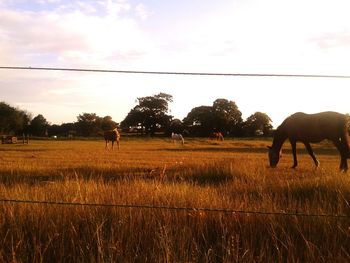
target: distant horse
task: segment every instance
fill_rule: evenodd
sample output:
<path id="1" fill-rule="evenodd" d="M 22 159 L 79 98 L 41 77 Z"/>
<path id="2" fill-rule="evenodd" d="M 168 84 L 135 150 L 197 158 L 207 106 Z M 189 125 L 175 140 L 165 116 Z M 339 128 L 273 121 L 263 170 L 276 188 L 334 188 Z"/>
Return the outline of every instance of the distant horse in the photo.
<path id="1" fill-rule="evenodd" d="M 106 144 L 105 148 L 108 149 L 108 145 L 110 140 L 112 143 L 112 150 L 114 147 L 114 142 L 116 141 L 118 148 L 119 151 L 119 148 L 120 134 L 117 129 L 116 127 L 115 129 L 106 131 L 104 133 L 104 137 Z"/>
<path id="2" fill-rule="evenodd" d="M 299 141 L 304 144 L 309 154 L 312 158 L 317 168 L 319 166 L 319 162 L 316 158 L 311 147 L 310 143 L 316 143 L 326 139 L 331 140 L 339 152 L 341 157 L 340 166 L 340 171 L 347 171 L 348 167 L 347 160 L 349 157 L 349 134 L 348 130 L 349 126 L 348 119 L 346 115 L 335 112 L 324 112 L 313 114 L 307 114 L 299 112 L 286 118 L 283 122 L 277 129 L 275 132 L 272 145 L 269 149 L 269 161 L 271 167 L 276 167 L 279 161 L 281 154 L 281 149 L 283 144 L 286 139 L 289 139 L 292 147 L 293 157 L 294 161 L 293 168 L 297 167 L 296 142 Z"/>
<path id="3" fill-rule="evenodd" d="M 210 134 L 209 139 L 215 140 L 214 139 L 218 141 L 223 141 L 224 139 L 224 138 L 221 132 L 214 132 Z"/>
<path id="4" fill-rule="evenodd" d="M 181 134 L 177 134 L 173 132 L 171 136 L 173 144 L 174 143 L 177 141 L 181 141 L 182 145 L 184 145 L 184 139 L 182 135 Z"/>

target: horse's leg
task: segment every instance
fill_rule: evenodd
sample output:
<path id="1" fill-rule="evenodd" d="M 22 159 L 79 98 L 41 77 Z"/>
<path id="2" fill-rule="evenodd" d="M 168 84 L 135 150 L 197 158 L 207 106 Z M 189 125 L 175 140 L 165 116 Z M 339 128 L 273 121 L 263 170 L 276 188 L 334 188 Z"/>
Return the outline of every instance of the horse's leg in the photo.
<path id="1" fill-rule="evenodd" d="M 350 158 L 350 152 L 348 138 L 348 134 L 345 134 L 349 131 L 345 131 L 347 132 L 343 135 L 345 136 L 341 136 L 341 140 L 340 140 L 342 147 L 343 150 L 341 154 L 341 158 L 343 163 L 341 170 L 342 171 L 347 173 L 348 167 L 347 159 Z"/>
<path id="2" fill-rule="evenodd" d="M 105 149 L 108 149 L 108 140 L 105 140 Z"/>
<path id="3" fill-rule="evenodd" d="M 112 140 L 112 151 L 114 148 L 114 140 Z"/>
<path id="4" fill-rule="evenodd" d="M 341 145 L 342 151 L 340 152 L 341 158 L 340 170 L 343 172 L 347 172 L 348 168 L 348 164 L 347 161 L 349 153 L 348 146 L 346 141 L 342 140 L 341 143 Z"/>
<path id="5" fill-rule="evenodd" d="M 291 147 L 292 145 L 293 160 L 293 164 L 292 168 L 296 168 L 298 164 L 297 160 L 296 149 L 296 140 L 292 139 L 290 139 Z"/>
<path id="6" fill-rule="evenodd" d="M 339 169 L 342 171 L 346 172 L 348 168 L 347 159 L 348 151 L 347 153 L 347 148 L 338 138 L 337 140 L 333 140 L 333 143 L 338 150 L 340 154 L 341 158 L 340 165 Z"/>
<path id="7" fill-rule="evenodd" d="M 347 172 L 348 168 L 347 158 L 347 154 L 344 153 L 342 157 L 341 157 L 343 160 L 343 165 L 341 169 L 342 172 Z"/>
<path id="8" fill-rule="evenodd" d="M 303 142 L 309 154 L 312 158 L 317 168 L 319 166 L 319 162 L 316 157 L 314 153 L 310 144 L 311 143 L 305 142 Z"/>
<path id="9" fill-rule="evenodd" d="M 347 153 L 343 151 L 340 152 L 341 159 L 340 164 L 340 168 L 339 166 L 340 171 L 345 172 L 348 170 L 347 157 Z"/>

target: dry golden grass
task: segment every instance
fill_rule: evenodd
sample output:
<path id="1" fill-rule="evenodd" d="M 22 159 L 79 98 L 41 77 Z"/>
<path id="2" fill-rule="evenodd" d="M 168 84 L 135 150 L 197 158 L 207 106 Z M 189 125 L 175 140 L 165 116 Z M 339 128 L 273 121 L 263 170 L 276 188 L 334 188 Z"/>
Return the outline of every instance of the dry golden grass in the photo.
<path id="1" fill-rule="evenodd" d="M 292 159 L 288 145 L 277 169 L 268 169 L 266 147 L 271 142 L 260 140 L 227 140 L 220 142 L 199 139 L 187 140 L 184 146 L 172 144 L 169 139 L 133 139 L 123 138 L 120 151 L 105 150 L 103 141 L 33 141 L 28 145 L 0 145 L 0 199 L 33 200 L 59 202 L 144 205 L 276 212 L 318 214 L 350 215 L 350 183 L 349 174 L 338 173 L 339 157 L 335 149 L 327 143 L 315 146 L 315 152 L 321 162 L 321 168 L 315 169 L 310 157 L 300 150 L 298 169 L 291 169 Z M 0 235 L 0 262 L 338 262 L 350 261 L 350 218 L 315 217 L 214 212 L 199 210 L 179 210 L 62 205 L 53 205 L 1 202 Z"/>

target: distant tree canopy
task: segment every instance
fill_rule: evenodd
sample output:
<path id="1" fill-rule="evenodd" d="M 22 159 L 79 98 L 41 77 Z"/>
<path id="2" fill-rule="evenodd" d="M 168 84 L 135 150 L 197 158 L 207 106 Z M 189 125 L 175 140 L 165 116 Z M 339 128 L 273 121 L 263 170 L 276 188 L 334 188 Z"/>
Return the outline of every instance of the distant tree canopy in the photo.
<path id="1" fill-rule="evenodd" d="M 192 109 L 182 121 L 168 114 L 169 110 L 169 103 L 173 101 L 173 96 L 165 93 L 160 93 L 155 95 L 137 98 L 137 105 L 132 108 L 121 123 L 121 127 L 124 131 L 135 130 L 147 133 L 152 136 L 157 132 L 168 135 L 172 132 L 185 134 L 187 136 L 208 136 L 213 132 L 221 132 L 226 136 L 266 136 L 271 135 L 272 127 L 270 118 L 267 114 L 260 112 L 256 112 L 243 121 L 241 112 L 235 102 L 221 98 L 215 100 L 211 106 L 199 106 Z M 114 121 L 111 116 L 100 117 L 95 113 L 83 113 L 78 115 L 76 122 L 51 125 L 42 114 L 39 114 L 32 119 L 30 114 L 25 111 L 12 107 L 4 102 L 0 102 L 0 134 L 15 134 L 20 135 L 24 133 L 30 134 L 36 136 L 50 136 L 55 135 L 67 137 L 76 136 L 94 136 L 101 135 L 103 130 L 109 130 L 118 127 L 118 123 Z"/>
<path id="2" fill-rule="evenodd" d="M 0 102 L 0 133 L 5 134 L 20 134 L 27 131 L 29 127 L 31 116 L 30 114 L 25 111 L 12 107 L 6 103 L 4 102 Z"/>
<path id="3" fill-rule="evenodd" d="M 213 120 L 212 107 L 210 106 L 200 106 L 192 109 L 188 114 L 183 120 L 184 125 L 189 129 L 190 134 L 196 135 L 199 136 L 207 136 L 213 129 Z"/>
<path id="4" fill-rule="evenodd" d="M 169 102 L 172 102 L 172 96 L 168 94 L 164 93 L 159 93 L 159 94 L 151 96 L 137 98 L 138 103 L 128 114 L 125 119 L 121 123 L 122 128 L 141 126 L 143 130 L 153 136 L 157 130 L 166 130 L 170 123 L 172 116 L 167 114 L 169 110 Z"/>
<path id="5" fill-rule="evenodd" d="M 100 128 L 101 121 L 99 117 L 95 114 L 97 113 L 84 113 L 79 115 L 78 114 L 77 119 L 76 126 L 79 134 L 83 136 L 92 136 L 97 134 Z"/>
<path id="6" fill-rule="evenodd" d="M 60 125 L 53 124 L 48 127 L 48 132 L 49 136 L 57 135 L 67 137 L 71 134 L 72 135 L 77 135 L 77 128 L 75 123 L 64 123 Z"/>
<path id="7" fill-rule="evenodd" d="M 273 128 L 271 124 L 272 121 L 268 115 L 264 113 L 260 112 L 255 112 L 255 113 L 248 117 L 244 124 L 244 131 L 246 136 L 251 136 L 262 135 L 266 136 L 271 134 Z"/>
<path id="8" fill-rule="evenodd" d="M 111 119 L 113 118 L 109 116 L 106 116 L 102 118 L 96 115 L 96 113 L 84 113 L 77 116 L 77 121 L 75 124 L 76 129 L 78 135 L 87 136 L 95 136 L 102 132 L 103 130 L 107 130 L 115 128 L 119 125 Z"/>
<path id="9" fill-rule="evenodd" d="M 83 113 L 77 116 L 77 122 L 73 123 L 64 123 L 60 125 L 48 125 L 47 130 L 49 136 L 56 135 L 67 137 L 73 136 L 96 136 L 101 135 L 103 131 L 113 129 L 118 127 L 118 123 L 114 121 L 111 116 L 100 117 L 95 113 Z"/>
<path id="10" fill-rule="evenodd" d="M 42 114 L 40 114 L 35 117 L 34 117 L 30 123 L 30 127 L 29 130 L 32 135 L 37 136 L 47 136 L 48 134 L 48 130 L 49 124 Z"/>
<path id="11" fill-rule="evenodd" d="M 242 113 L 238 109 L 237 105 L 233 101 L 229 101 L 225 99 L 218 99 L 214 101 L 212 106 L 201 106 L 193 108 L 183 120 L 184 124 L 190 129 L 190 132 L 200 136 L 207 136 L 211 133 L 215 131 L 219 131 L 225 134 L 237 135 L 242 125 Z"/>
<path id="12" fill-rule="evenodd" d="M 216 131 L 220 131 L 226 134 L 238 135 L 240 129 L 243 121 L 242 117 L 242 113 L 239 111 L 238 107 L 235 102 L 224 99 L 218 99 L 214 101 L 212 108 L 214 117 L 214 124 L 215 122 L 214 128 Z"/>
<path id="13" fill-rule="evenodd" d="M 186 128 L 186 127 L 180 119 L 173 119 L 170 123 L 169 128 L 168 126 L 167 134 L 169 135 L 173 132 L 178 134 L 180 133 L 184 133 L 184 131 Z"/>

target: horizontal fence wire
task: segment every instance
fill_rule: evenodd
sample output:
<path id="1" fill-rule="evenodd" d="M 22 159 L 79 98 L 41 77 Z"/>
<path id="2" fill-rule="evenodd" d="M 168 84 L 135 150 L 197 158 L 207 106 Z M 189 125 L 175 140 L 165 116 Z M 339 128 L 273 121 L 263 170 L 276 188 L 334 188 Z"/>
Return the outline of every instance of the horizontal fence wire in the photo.
<path id="1" fill-rule="evenodd" d="M 282 212 L 243 210 L 215 208 L 181 207 L 163 206 L 149 205 L 127 204 L 113 204 L 91 203 L 67 202 L 49 201 L 27 200 L 4 199 L 0 199 L 0 202 L 5 203 L 28 204 L 48 205 L 71 206 L 100 207 L 118 208 L 143 209 L 182 211 L 194 211 L 211 212 L 254 215 L 267 215 L 286 216 L 309 217 L 338 218 L 344 218 L 349 219 L 350 215 L 328 214 L 311 214 L 313 213 L 288 212 L 280 211 Z M 7 70 L 30 70 L 53 71 L 91 72 L 100 73 L 140 74 L 167 75 L 182 75 L 205 76 L 252 77 L 285 77 L 308 78 L 341 78 L 346 79 L 350 78 L 350 75 L 333 75 L 311 74 L 275 74 L 253 73 L 222 73 L 200 72 L 181 72 L 159 71 L 147 71 L 125 70 L 92 69 L 76 68 L 41 67 L 24 67 L 0 66 L 0 69 Z"/>
<path id="2" fill-rule="evenodd" d="M 285 216 L 308 217 L 333 218 L 340 219 L 338 218 L 349 219 L 350 215 L 334 214 L 321 214 L 293 212 L 262 211 L 244 210 L 229 209 L 217 208 L 210 208 L 188 207 L 163 206 L 155 205 L 149 205 L 127 204 L 115 204 L 93 203 L 68 202 L 50 201 L 27 200 L 5 199 L 0 199 L 0 202 L 4 203 L 27 204 L 49 205 L 52 206 L 58 205 L 59 206 L 75 206 L 94 207 L 117 208 L 142 209 L 162 210 L 177 211 L 197 211 L 202 212 L 225 213 L 239 214 L 252 215 L 266 215 Z"/>
<path id="3" fill-rule="evenodd" d="M 45 67 L 25 67 L 17 66 L 19 67 L 11 66 L 0 66 L 0 69 L 7 70 L 31 70 L 54 71 L 91 72 L 100 73 L 109 73 L 132 74 L 142 74 L 165 75 L 175 75 L 210 76 L 216 76 L 239 77 L 283 77 L 306 78 L 336 78 L 349 79 L 350 75 L 334 75 L 312 74 L 280 74 L 258 73 L 226 73 L 204 72 L 183 72 L 161 71 L 148 71 L 126 70 L 99 69 L 72 68 Z"/>

